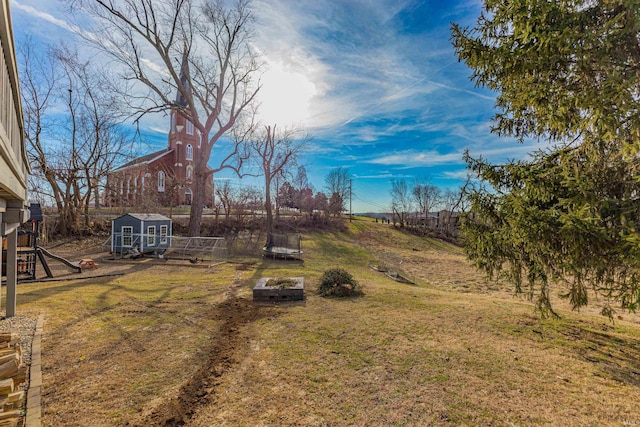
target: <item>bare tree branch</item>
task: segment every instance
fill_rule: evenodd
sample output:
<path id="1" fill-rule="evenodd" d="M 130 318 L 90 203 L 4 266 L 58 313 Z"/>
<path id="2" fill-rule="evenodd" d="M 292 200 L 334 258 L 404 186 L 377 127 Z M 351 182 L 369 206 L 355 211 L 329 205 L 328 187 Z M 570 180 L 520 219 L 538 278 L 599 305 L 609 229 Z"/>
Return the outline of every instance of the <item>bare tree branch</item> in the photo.
<path id="1" fill-rule="evenodd" d="M 224 0 L 208 0 L 201 6 L 196 6 L 193 0 L 129 0 L 116 2 L 112 0 L 67 0 L 71 6 L 82 5 L 99 23 L 94 29 L 100 36 L 87 39 L 121 65 L 123 79 L 138 82 L 148 91 L 146 95 L 127 95 L 137 121 L 150 112 L 177 110 L 193 123 L 200 136 L 200 155 L 194 167 L 195 191 L 191 208 L 189 231 L 191 235 L 199 235 L 202 210 L 204 205 L 206 182 L 212 176 L 208 166 L 213 147 L 231 130 L 245 120 L 245 116 L 250 115 L 260 83 L 253 78 L 260 68 L 256 53 L 252 50 L 251 41 L 253 20 L 249 0 L 237 0 L 230 6 Z M 242 142 L 234 138 L 229 145 L 228 140 L 220 146 L 228 149 L 216 159 L 215 171 L 229 168 L 238 171 L 244 160 Z M 186 106 L 171 97 L 178 92 Z"/>

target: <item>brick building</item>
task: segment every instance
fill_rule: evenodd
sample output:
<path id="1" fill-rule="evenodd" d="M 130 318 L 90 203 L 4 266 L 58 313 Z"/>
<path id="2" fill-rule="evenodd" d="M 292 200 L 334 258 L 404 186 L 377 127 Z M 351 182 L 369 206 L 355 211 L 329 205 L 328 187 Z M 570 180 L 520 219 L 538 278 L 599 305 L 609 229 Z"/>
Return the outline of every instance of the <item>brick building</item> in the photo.
<path id="1" fill-rule="evenodd" d="M 189 120 L 177 109 L 172 109 L 170 116 L 170 127 L 168 137 L 168 146 L 164 149 L 135 159 L 125 164 L 108 174 L 104 200 L 105 205 L 112 206 L 127 206 L 136 207 L 156 203 L 165 206 L 190 205 L 195 191 L 194 169 L 196 161 L 201 154 L 200 139 L 199 132 Z M 205 206 L 211 206 L 213 202 L 213 174 L 207 182 Z M 178 90 L 175 103 L 185 107 L 189 105 Z M 185 59 L 183 61 L 182 76 L 188 71 Z M 183 84 L 187 81 L 183 78 Z"/>

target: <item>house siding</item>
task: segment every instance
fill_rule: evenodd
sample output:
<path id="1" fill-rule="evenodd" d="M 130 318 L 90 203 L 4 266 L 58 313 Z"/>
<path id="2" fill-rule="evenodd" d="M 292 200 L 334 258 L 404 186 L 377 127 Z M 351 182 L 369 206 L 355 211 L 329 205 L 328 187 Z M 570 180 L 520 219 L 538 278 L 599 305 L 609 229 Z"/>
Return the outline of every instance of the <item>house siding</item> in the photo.
<path id="1" fill-rule="evenodd" d="M 7 276 L 7 295 L 5 304 L 7 317 L 14 317 L 16 310 L 17 286 L 17 227 L 28 219 L 29 213 L 26 203 L 27 199 L 27 179 L 30 171 L 26 151 L 23 129 L 22 109 L 16 58 L 10 11 L 9 0 L 0 0 L 0 234 L 2 238 L 2 257 L 3 261 L 0 265 L 0 276 Z"/>

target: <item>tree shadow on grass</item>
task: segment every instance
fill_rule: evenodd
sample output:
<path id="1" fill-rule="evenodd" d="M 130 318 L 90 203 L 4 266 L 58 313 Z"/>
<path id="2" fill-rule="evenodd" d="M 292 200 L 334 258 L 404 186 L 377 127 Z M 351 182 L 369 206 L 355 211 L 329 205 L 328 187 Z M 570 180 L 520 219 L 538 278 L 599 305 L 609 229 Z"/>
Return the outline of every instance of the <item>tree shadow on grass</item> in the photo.
<path id="1" fill-rule="evenodd" d="M 578 324 L 573 324 L 560 331 L 567 339 L 572 350 L 584 360 L 592 363 L 609 377 L 624 384 L 640 387 L 640 340 L 620 336 L 607 332 L 596 331 Z"/>

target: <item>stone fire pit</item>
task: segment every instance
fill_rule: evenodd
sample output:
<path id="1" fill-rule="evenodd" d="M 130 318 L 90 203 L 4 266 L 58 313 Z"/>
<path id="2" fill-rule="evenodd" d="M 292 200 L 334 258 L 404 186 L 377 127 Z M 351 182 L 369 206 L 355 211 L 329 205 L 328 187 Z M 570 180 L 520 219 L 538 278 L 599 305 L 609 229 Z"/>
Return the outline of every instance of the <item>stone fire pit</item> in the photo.
<path id="1" fill-rule="evenodd" d="M 298 301 L 304 300 L 304 279 L 301 277 L 294 277 L 290 278 L 261 278 L 253 289 L 253 302 L 266 302 L 273 303 L 277 302 Z"/>

